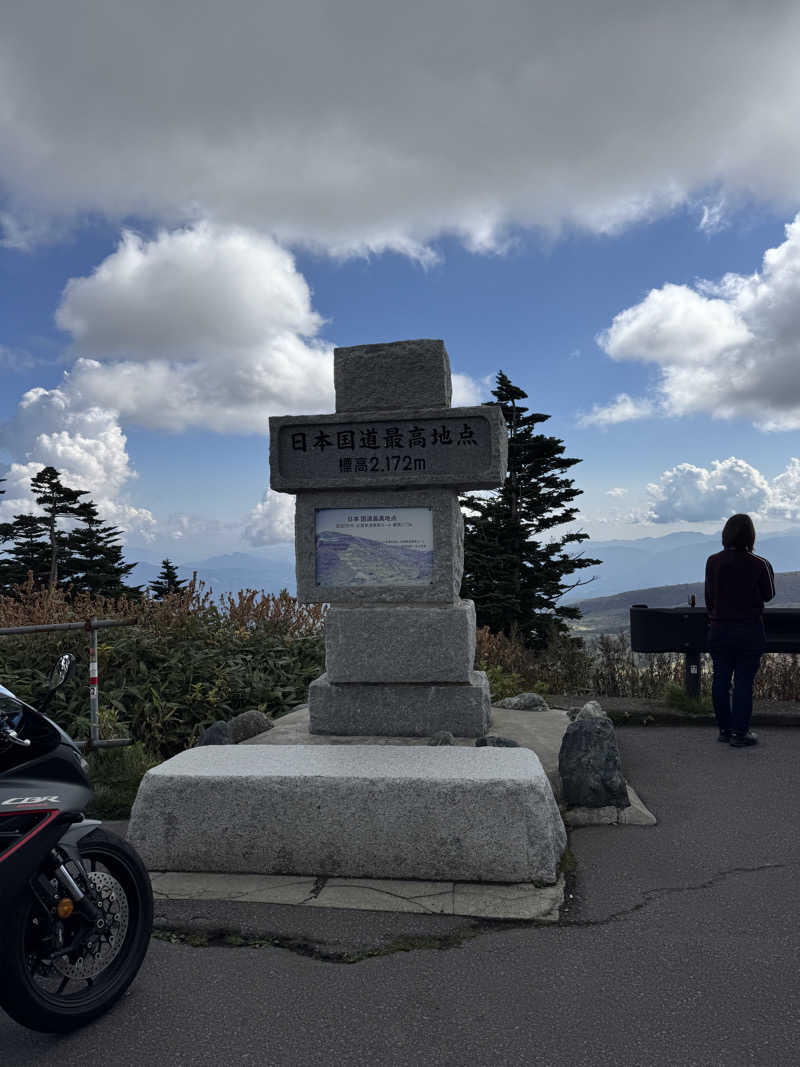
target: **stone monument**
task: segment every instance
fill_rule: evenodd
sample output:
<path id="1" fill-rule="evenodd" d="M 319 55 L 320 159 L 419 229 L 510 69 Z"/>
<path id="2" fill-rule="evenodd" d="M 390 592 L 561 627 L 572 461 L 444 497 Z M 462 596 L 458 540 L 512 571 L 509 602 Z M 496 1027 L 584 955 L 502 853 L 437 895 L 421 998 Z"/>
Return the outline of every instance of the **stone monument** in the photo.
<path id="1" fill-rule="evenodd" d="M 314 734 L 419 737 L 446 730 L 457 736 L 478 737 L 486 733 L 490 715 L 489 683 L 484 673 L 475 671 L 475 604 L 459 598 L 463 566 L 463 521 L 457 496 L 461 489 L 497 488 L 506 477 L 507 429 L 499 406 L 451 408 L 451 374 L 444 342 L 424 339 L 334 349 L 335 414 L 270 418 L 270 461 L 272 489 L 297 495 L 295 531 L 298 600 L 331 604 L 326 621 L 326 671 L 309 688 L 310 731 Z"/>
<path id="2" fill-rule="evenodd" d="M 465 738 L 485 735 L 489 720 L 489 689 L 484 675 L 474 672 L 475 606 L 459 599 L 463 559 L 463 523 L 456 495 L 461 488 L 496 488 L 506 473 L 506 433 L 501 411 L 497 406 L 452 409 L 449 361 L 442 341 L 418 340 L 335 350 L 336 414 L 270 419 L 272 487 L 297 494 L 296 539 L 298 598 L 331 604 L 326 627 L 326 673 L 310 686 L 310 727 L 314 733 L 375 736 L 378 743 L 203 746 L 180 753 L 144 775 L 131 815 L 128 835 L 151 870 L 224 871 L 272 874 L 554 884 L 567 836 L 550 783 L 536 754 L 528 749 L 380 743 L 380 737 L 419 737 L 445 730 Z"/>

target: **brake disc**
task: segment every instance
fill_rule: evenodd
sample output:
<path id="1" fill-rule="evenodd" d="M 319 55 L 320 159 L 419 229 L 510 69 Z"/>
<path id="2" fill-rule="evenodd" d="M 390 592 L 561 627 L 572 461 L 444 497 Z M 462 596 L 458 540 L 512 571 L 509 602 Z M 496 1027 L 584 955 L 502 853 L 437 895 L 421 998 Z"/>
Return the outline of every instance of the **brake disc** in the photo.
<path id="1" fill-rule="evenodd" d="M 70 979 L 85 979 L 92 978 L 108 967 L 118 954 L 124 941 L 129 922 L 128 900 L 122 886 L 113 876 L 105 872 L 88 872 L 87 877 L 92 886 L 94 902 L 103 914 L 105 925 L 102 930 L 94 930 L 89 934 L 75 959 L 71 960 L 66 956 L 57 957 L 53 962 L 53 969 Z"/>

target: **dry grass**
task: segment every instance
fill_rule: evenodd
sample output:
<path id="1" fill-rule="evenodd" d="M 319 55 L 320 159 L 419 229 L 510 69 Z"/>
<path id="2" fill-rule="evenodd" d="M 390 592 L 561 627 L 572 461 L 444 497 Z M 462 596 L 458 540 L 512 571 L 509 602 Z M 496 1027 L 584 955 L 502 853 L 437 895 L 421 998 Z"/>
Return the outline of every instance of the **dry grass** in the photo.
<path id="1" fill-rule="evenodd" d="M 491 674 L 494 687 L 506 689 L 513 675 L 515 691 L 532 690 L 553 693 L 591 694 L 597 696 L 651 698 L 661 700 L 676 687 L 682 688 L 684 683 L 684 656 L 678 653 L 645 654 L 632 652 L 628 635 L 624 633 L 585 640 L 555 636 L 546 650 L 535 652 L 525 648 L 521 642 L 482 628 L 477 631 L 477 665 Z M 756 700 L 791 701 L 800 699 L 800 666 L 797 655 L 779 654 L 764 654 L 754 689 Z M 701 658 L 701 694 L 711 694 L 711 658 L 704 654 Z"/>

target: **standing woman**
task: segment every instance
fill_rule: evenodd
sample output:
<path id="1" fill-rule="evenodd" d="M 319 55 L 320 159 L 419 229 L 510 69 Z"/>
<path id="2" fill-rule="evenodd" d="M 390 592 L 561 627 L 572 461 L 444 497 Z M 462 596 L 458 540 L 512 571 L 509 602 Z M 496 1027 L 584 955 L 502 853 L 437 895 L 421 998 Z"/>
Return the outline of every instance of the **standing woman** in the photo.
<path id="1" fill-rule="evenodd" d="M 774 572 L 768 560 L 754 554 L 755 528 L 747 514 L 736 514 L 727 520 L 722 532 L 723 550 L 708 557 L 705 574 L 705 599 L 709 621 L 709 648 L 713 664 L 712 700 L 719 733 L 719 741 L 729 742 L 734 748 L 757 744 L 757 736 L 749 731 L 753 697 L 753 684 L 765 646 L 763 604 L 775 597 Z M 732 703 L 730 690 L 732 677 L 734 682 Z"/>

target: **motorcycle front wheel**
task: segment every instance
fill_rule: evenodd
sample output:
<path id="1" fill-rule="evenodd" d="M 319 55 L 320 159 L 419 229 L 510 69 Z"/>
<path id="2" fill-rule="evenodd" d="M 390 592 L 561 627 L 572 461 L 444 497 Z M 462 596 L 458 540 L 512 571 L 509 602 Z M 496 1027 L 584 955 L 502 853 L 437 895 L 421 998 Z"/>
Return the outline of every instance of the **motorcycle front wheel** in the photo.
<path id="1" fill-rule="evenodd" d="M 81 886 L 88 880 L 93 900 L 103 913 L 103 930 L 96 931 L 76 912 L 64 921 L 44 908 L 30 890 L 19 896 L 3 919 L 3 930 L 0 934 L 0 1005 L 18 1023 L 41 1032 L 63 1032 L 76 1029 L 102 1014 L 121 997 L 136 975 L 147 951 L 153 922 L 153 900 L 149 877 L 142 861 L 125 840 L 100 827 L 80 840 L 78 847 L 84 871 L 75 871 L 75 863 L 66 865 Z"/>

